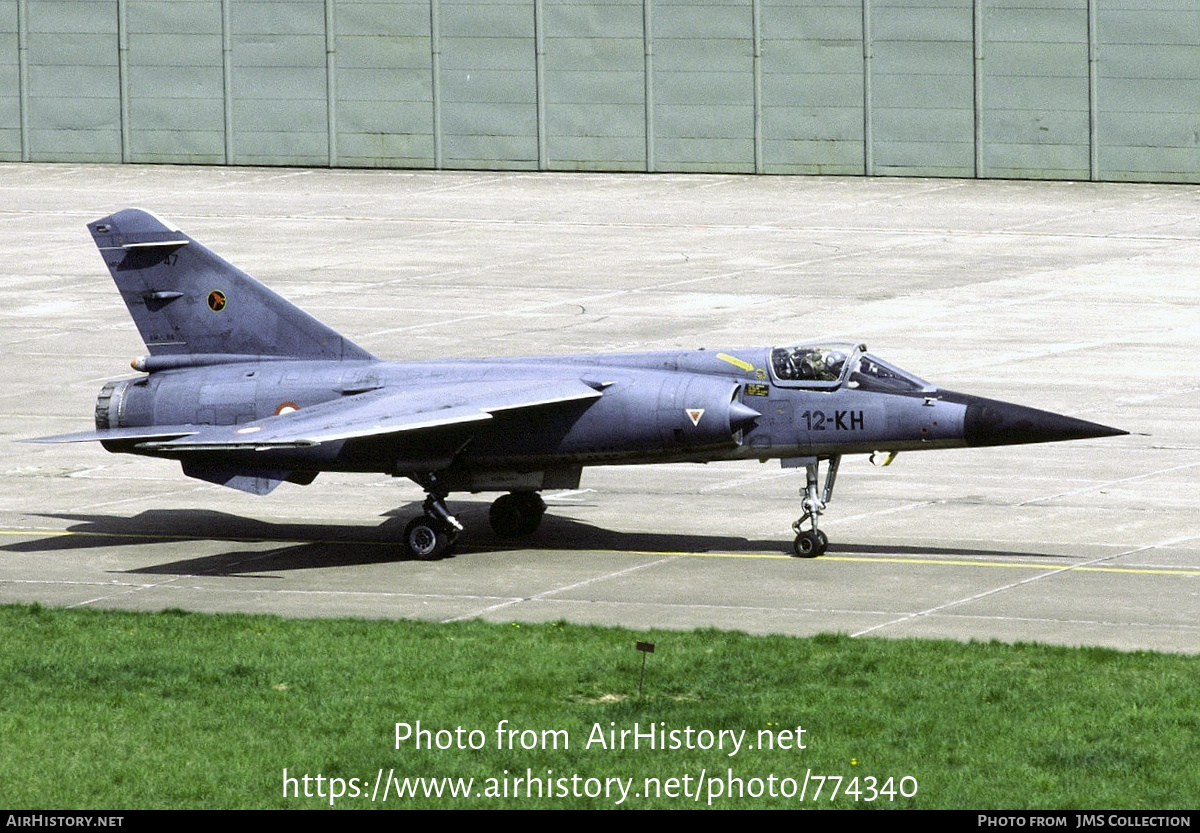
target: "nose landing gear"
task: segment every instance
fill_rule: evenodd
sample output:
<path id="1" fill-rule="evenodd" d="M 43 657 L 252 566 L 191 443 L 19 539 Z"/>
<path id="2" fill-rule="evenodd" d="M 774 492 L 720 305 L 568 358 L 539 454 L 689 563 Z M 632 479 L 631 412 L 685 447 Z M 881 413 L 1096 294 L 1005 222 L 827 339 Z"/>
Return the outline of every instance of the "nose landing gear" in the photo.
<path id="1" fill-rule="evenodd" d="M 803 465 L 806 470 L 806 485 L 802 493 L 802 507 L 805 513 L 791 526 L 796 535 L 793 546 L 795 556 L 806 558 L 815 558 L 825 553 L 829 544 L 827 535 L 819 529 L 819 518 L 830 501 L 840 462 L 840 455 L 829 457 L 824 488 L 818 493 L 819 470 L 820 458 L 799 458 L 794 461 L 794 465 Z M 812 528 L 804 531 L 803 526 L 807 521 Z"/>

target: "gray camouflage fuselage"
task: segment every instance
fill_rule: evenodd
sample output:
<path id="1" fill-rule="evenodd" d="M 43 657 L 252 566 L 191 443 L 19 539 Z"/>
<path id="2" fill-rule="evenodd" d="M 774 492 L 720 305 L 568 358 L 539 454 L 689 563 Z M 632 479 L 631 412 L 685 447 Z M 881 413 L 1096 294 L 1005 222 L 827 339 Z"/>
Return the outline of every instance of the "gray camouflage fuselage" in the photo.
<path id="1" fill-rule="evenodd" d="M 453 431 L 443 427 L 399 435 L 335 441 L 303 448 L 208 452 L 207 462 L 233 468 L 304 471 L 338 470 L 405 475 L 417 471 L 438 471 L 451 490 L 496 491 L 514 488 L 571 488 L 540 485 L 542 472 L 555 484 L 577 484 L 581 466 L 780 458 L 965 446 L 963 427 L 967 406 L 936 395 L 893 394 L 847 388 L 813 391 L 759 382 L 743 373 L 729 373 L 716 355 L 729 355 L 763 369 L 766 349 L 553 358 L 484 359 L 452 362 L 328 362 L 273 360 L 161 371 L 118 383 L 102 429 L 166 425 L 240 425 L 273 416 L 283 408 L 303 409 L 347 396 L 366 396 L 375 391 L 504 380 L 539 382 L 541 367 L 605 387 L 598 399 L 496 416 L 483 425 L 468 423 Z M 110 450 L 174 457 L 187 455 L 164 449 L 139 450 L 139 440 L 109 441 L 104 444 Z M 741 403 L 761 415 L 730 418 L 733 403 Z"/>

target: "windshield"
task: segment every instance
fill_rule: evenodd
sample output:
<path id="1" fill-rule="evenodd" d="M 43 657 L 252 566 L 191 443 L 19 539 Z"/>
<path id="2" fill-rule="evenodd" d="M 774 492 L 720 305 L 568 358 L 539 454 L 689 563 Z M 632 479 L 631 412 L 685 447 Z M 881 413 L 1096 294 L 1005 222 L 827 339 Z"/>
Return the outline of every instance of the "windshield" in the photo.
<path id="1" fill-rule="evenodd" d="M 910 392 L 930 392 L 935 388 L 924 380 L 885 362 L 870 354 L 864 352 L 859 358 L 855 369 L 851 372 L 848 383 L 850 387 L 885 392 L 905 393 Z"/>

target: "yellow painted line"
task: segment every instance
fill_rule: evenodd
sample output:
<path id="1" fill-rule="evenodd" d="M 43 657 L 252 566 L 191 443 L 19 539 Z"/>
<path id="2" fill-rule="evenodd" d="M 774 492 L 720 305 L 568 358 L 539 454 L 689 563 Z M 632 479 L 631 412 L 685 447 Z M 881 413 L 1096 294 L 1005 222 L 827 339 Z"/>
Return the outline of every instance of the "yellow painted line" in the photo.
<path id="1" fill-rule="evenodd" d="M 723 353 L 717 353 L 716 358 L 732 365 L 749 373 L 754 370 L 754 365 L 736 357 Z"/>
<path id="2" fill-rule="evenodd" d="M 947 559 L 930 559 L 875 557 L 838 556 L 826 555 L 819 557 L 823 560 L 862 562 L 915 564 L 945 566 L 959 566 L 1013 568 L 1036 570 L 1123 573 L 1192 576 L 1200 576 L 1200 569 L 1180 568 L 1146 568 L 1126 567 L 1072 566 L 1068 564 L 1034 564 L 1022 562 L 962 561 Z"/>
<path id="3" fill-rule="evenodd" d="M 937 566 L 1004 568 L 1060 572 L 1064 571 L 1200 577 L 1200 568 L 1148 568 L 1109 566 L 1073 566 L 1069 564 L 894 557 L 876 556 L 822 555 L 817 559 L 802 559 L 783 553 L 698 552 L 678 551 L 608 550 L 580 547 L 566 552 L 595 552 L 653 557 L 675 557 L 784 560 Z M 383 540 L 274 538 L 266 537 L 241 537 L 176 535 L 145 533 L 78 532 L 55 530 L 10 530 L 0 530 L 3 535 L 35 537 L 77 536 L 172 541 L 222 541 L 240 543 L 398 546 L 398 542 Z M 510 552 L 512 547 L 468 546 L 458 552 Z"/>
<path id="4" fill-rule="evenodd" d="M 1007 568 L 1061 572 L 1067 571 L 1184 576 L 1200 576 L 1200 569 L 1182 568 L 1147 568 L 1125 567 L 1073 566 L 1066 564 L 1044 564 L 998 561 L 968 561 L 949 559 L 823 555 L 816 559 L 802 559 L 786 554 L 718 552 L 665 552 L 621 550 L 607 550 L 601 552 L 623 553 L 637 555 L 669 557 L 698 557 L 752 559 L 777 559 L 824 562 L 828 561 L 891 564 Z"/>
<path id="5" fill-rule="evenodd" d="M 622 550 L 591 550 L 581 547 L 580 551 L 585 551 L 618 554 L 627 554 L 645 556 L 670 557 L 697 557 L 720 558 L 749 559 L 781 559 L 786 560 L 795 558 L 783 553 L 746 553 L 724 552 L 690 552 Z"/>

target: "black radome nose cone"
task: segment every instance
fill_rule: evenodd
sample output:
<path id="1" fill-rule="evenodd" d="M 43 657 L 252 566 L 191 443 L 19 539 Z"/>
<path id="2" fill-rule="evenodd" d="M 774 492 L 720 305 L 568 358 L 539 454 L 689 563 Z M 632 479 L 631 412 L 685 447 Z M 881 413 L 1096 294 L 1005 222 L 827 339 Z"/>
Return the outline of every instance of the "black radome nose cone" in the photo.
<path id="1" fill-rule="evenodd" d="M 968 446 L 991 446 L 1051 442 L 1126 435 L 1127 431 L 1051 412 L 991 399 L 960 394 L 954 397 L 966 405 L 964 420 L 964 440 Z"/>

